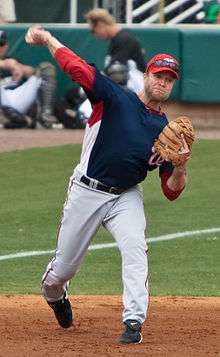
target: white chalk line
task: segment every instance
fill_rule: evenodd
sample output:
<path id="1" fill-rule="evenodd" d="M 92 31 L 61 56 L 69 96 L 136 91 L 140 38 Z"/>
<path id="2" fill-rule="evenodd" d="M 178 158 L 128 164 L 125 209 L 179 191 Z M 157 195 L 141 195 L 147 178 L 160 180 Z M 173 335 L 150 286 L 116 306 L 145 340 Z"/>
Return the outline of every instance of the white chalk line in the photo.
<path id="1" fill-rule="evenodd" d="M 220 227 L 216 228 L 212 228 L 200 230 L 191 231 L 179 232 L 171 234 L 163 235 L 155 237 L 148 238 L 147 241 L 149 243 L 155 243 L 163 241 L 168 241 L 176 239 L 185 238 L 189 238 L 193 236 L 209 234 L 210 233 L 215 233 L 220 232 Z M 39 256 L 53 254 L 55 250 L 46 250 L 44 251 L 32 251 L 20 252 L 12 254 L 4 255 L 0 256 L 0 261 L 1 261 L 20 258 L 26 257 Z M 97 244 L 91 245 L 88 249 L 92 251 L 93 250 L 106 249 L 118 247 L 116 243 L 104 243 L 102 244 Z"/>

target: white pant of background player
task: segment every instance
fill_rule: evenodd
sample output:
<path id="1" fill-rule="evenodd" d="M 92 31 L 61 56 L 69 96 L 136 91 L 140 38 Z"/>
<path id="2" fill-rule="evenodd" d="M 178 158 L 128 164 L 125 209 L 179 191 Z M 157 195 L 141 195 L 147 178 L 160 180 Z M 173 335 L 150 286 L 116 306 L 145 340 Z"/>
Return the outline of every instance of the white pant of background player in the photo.
<path id="1" fill-rule="evenodd" d="M 112 235 L 116 241 L 121 252 L 122 260 L 123 300 L 124 305 L 123 320 L 132 319 L 137 320 L 142 324 L 146 318 L 148 303 L 148 275 L 147 246 L 145 238 L 145 231 L 146 223 L 143 206 L 143 198 L 141 188 L 136 186 L 119 195 L 104 192 L 91 188 L 80 182 L 81 173 L 76 168 L 74 173 L 70 180 L 69 188 L 67 197 L 63 211 L 63 215 L 59 232 L 56 252 L 55 256 L 48 266 L 45 274 L 43 278 L 43 294 L 46 300 L 52 302 L 62 298 L 67 281 L 73 277 L 77 272 L 93 236 L 102 224 Z M 90 273 L 95 275 L 95 260 L 94 263 L 94 271 Z"/>
<path id="2" fill-rule="evenodd" d="M 38 92 L 42 82 L 42 79 L 34 75 L 30 76 L 22 85 L 16 86 L 17 82 L 12 79 L 12 77 L 7 77 L 1 81 L 0 90 L 0 96 L 1 100 L 0 101 L 2 106 L 7 106 L 11 107 L 24 115 L 28 111 L 36 99 L 38 94 Z"/>

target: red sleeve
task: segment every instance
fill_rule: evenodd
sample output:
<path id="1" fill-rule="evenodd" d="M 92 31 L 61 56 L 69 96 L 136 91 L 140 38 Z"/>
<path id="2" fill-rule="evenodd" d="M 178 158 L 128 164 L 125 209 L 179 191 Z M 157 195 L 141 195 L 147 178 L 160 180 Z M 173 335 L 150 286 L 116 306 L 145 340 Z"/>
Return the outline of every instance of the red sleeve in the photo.
<path id="1" fill-rule="evenodd" d="M 69 49 L 65 47 L 62 47 L 56 50 L 54 57 L 55 59 L 59 65 L 63 70 L 65 72 L 70 75 L 71 79 L 75 81 L 81 86 L 89 90 L 91 90 L 92 89 L 95 76 L 95 68 L 92 66 L 88 64 L 82 59 Z"/>
<path id="2" fill-rule="evenodd" d="M 168 172 L 164 172 L 160 174 L 161 182 L 161 186 L 164 194 L 168 199 L 172 201 L 176 199 L 181 193 L 184 189 L 185 187 L 178 191 L 174 191 L 169 188 L 167 184 L 167 181 L 168 179 L 171 175 L 172 174 Z"/>

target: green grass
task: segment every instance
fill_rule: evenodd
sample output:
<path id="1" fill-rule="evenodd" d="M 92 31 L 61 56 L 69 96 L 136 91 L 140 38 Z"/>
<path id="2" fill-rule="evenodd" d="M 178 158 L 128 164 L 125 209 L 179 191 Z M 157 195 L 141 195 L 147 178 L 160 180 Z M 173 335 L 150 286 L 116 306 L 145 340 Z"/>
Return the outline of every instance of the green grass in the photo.
<path id="1" fill-rule="evenodd" d="M 56 240 L 56 233 L 70 175 L 79 158 L 81 145 L 68 145 L 62 147 L 42 149 L 34 149 L 9 153 L 1 153 L 0 158 L 1 171 L 0 180 L 1 203 L 0 212 L 0 255 L 32 250 L 43 250 L 54 249 Z M 148 222 L 147 235 L 149 237 L 170 233 L 215 227 L 220 227 L 219 218 L 220 206 L 219 202 L 220 192 L 219 184 L 220 170 L 219 161 L 220 141 L 201 140 L 195 144 L 188 171 L 188 185 L 184 194 L 176 201 L 170 202 L 161 193 L 157 171 L 151 173 L 144 183 L 145 203 L 145 209 Z M 204 235 L 166 242 L 153 243 L 149 245 L 150 279 L 151 294 L 156 295 L 180 295 L 219 296 L 219 289 L 218 258 L 220 233 Z M 116 248 L 111 249 L 88 252 L 80 272 L 72 282 L 70 292 L 77 294 L 120 294 L 122 290 L 121 277 L 121 263 L 120 254 Z M 51 256 L 28 257 L 10 260 L 0 261 L 0 293 L 40 293 L 41 277 Z M 113 240 L 102 228 L 96 236 L 92 243 L 108 242 Z"/>

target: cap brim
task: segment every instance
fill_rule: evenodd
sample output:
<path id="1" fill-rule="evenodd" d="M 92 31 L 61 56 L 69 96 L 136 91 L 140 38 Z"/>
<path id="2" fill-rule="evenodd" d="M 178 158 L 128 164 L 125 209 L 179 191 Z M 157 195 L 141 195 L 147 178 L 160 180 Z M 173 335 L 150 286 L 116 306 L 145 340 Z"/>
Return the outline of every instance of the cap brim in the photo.
<path id="1" fill-rule="evenodd" d="M 149 72 L 154 73 L 158 73 L 163 71 L 167 71 L 173 74 L 175 78 L 176 79 L 177 79 L 178 81 L 179 77 L 178 73 L 173 70 L 172 68 L 168 67 L 150 67 Z"/>

